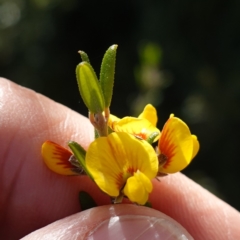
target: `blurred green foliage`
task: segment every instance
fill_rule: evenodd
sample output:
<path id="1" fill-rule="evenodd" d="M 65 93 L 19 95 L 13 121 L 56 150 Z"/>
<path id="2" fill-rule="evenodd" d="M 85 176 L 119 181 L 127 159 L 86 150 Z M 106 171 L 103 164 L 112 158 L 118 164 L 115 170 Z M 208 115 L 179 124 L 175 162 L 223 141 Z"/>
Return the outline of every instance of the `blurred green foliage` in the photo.
<path id="1" fill-rule="evenodd" d="M 75 75 L 75 67 L 81 61 L 77 50 L 82 50 L 88 53 L 94 68 L 98 74 L 102 57 L 107 48 L 114 43 L 119 45 L 117 57 L 115 84 L 111 110 L 116 115 L 120 117 L 134 113 L 138 114 L 144 104 L 149 101 L 157 107 L 159 114 L 159 127 L 161 128 L 171 112 L 188 123 L 193 133 L 197 135 L 201 144 L 200 152 L 189 168 L 183 172 L 240 210 L 240 182 L 238 178 L 240 166 L 239 152 L 240 96 L 240 2 L 232 0 L 227 1 L 211 0 L 207 1 L 173 0 L 128 1 L 124 0 L 120 2 L 89 0 L 0 0 L 0 75 L 27 87 L 31 88 L 86 115 L 87 111 L 79 95 Z"/>

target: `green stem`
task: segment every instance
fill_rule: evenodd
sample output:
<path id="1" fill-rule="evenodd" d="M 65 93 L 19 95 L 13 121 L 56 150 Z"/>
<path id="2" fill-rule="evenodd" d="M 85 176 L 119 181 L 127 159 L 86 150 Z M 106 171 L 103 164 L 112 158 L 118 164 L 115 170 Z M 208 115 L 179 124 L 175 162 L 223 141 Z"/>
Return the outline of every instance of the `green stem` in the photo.
<path id="1" fill-rule="evenodd" d="M 94 113 L 89 113 L 89 119 L 92 124 L 98 132 L 98 133 L 100 137 L 105 136 L 109 135 L 108 134 L 108 127 L 107 123 L 108 121 L 102 113 L 100 112 L 101 113 L 92 114 Z"/>

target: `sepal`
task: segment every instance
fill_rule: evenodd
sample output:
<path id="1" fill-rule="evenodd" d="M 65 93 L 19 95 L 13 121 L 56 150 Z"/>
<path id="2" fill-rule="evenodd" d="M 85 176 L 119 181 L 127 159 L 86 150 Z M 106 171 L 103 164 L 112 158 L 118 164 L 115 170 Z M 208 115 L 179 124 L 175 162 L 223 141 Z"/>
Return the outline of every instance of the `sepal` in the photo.
<path id="1" fill-rule="evenodd" d="M 75 157 L 78 161 L 80 165 L 86 174 L 93 180 L 93 179 L 86 166 L 85 161 L 86 152 L 77 142 L 71 141 L 67 143 L 69 144 L 68 145 L 72 151 Z"/>

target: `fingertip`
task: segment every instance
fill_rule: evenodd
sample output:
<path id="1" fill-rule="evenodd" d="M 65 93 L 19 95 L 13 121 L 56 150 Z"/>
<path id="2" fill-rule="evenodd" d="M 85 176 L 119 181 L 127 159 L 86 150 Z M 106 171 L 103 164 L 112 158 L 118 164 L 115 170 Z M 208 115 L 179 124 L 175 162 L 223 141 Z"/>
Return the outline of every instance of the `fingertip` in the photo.
<path id="1" fill-rule="evenodd" d="M 24 240 L 31 239 L 88 239 L 117 239 L 161 239 L 193 239 L 190 235 L 179 223 L 162 213 L 153 209 L 127 204 L 121 204 L 119 205 L 108 205 L 87 210 L 58 221 L 34 232 L 23 238 Z"/>

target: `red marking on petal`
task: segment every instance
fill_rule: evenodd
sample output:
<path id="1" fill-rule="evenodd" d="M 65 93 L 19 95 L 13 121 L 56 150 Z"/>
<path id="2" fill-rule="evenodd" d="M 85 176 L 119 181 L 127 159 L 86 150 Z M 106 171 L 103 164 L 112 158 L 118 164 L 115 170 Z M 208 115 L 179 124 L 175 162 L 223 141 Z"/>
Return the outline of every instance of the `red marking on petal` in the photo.
<path id="1" fill-rule="evenodd" d="M 170 164 L 172 160 L 172 158 L 175 154 L 175 151 L 176 147 L 171 141 L 173 137 L 173 131 L 168 130 L 170 129 L 165 130 L 165 127 L 162 132 L 160 142 L 159 147 L 161 154 L 165 155 L 165 156 L 167 159 L 166 163 L 164 164 L 163 168 L 167 168 Z"/>
<path id="2" fill-rule="evenodd" d="M 61 146 L 55 143 L 50 141 L 46 141 L 42 146 L 42 154 L 44 161 L 48 167 L 50 169 L 55 172 L 59 174 L 66 175 L 77 175 L 76 171 L 73 170 L 78 169 L 77 167 L 72 165 L 69 161 L 70 158 L 73 154 L 69 151 Z"/>
<path id="3" fill-rule="evenodd" d="M 135 174 L 133 173 L 137 171 L 135 168 L 131 167 L 130 167 L 127 169 L 127 173 L 131 174 L 131 175 Z"/>
<path id="4" fill-rule="evenodd" d="M 73 154 L 71 152 L 64 148 L 59 145 L 57 145 L 54 143 L 52 143 L 56 146 L 54 146 L 53 155 L 54 158 L 59 160 L 59 161 L 55 163 L 58 165 L 62 165 L 64 169 L 65 168 L 73 168 L 73 167 L 69 161 L 70 158 Z"/>
<path id="5" fill-rule="evenodd" d="M 138 133 L 134 133 L 133 135 L 142 139 L 145 140 L 147 139 L 147 133 L 145 132 L 142 132 Z"/>
<path id="6" fill-rule="evenodd" d="M 118 189 L 120 190 L 123 186 L 124 182 L 123 181 L 123 173 L 122 172 L 117 176 L 116 180 L 116 184 Z"/>

